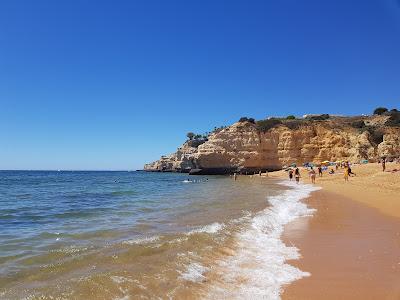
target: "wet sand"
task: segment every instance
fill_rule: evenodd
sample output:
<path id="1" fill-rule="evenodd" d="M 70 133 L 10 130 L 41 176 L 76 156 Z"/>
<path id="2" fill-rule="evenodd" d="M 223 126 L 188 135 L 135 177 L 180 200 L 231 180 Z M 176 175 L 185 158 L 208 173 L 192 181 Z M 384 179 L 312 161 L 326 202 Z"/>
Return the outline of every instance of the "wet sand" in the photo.
<path id="1" fill-rule="evenodd" d="M 374 208 L 369 207 L 344 196 L 323 190 L 314 192 L 306 201 L 310 206 L 318 209 L 314 216 L 300 219 L 286 226 L 284 240 L 288 245 L 292 244 L 299 248 L 302 255 L 302 259 L 288 262 L 311 274 L 311 276 L 299 280 L 286 287 L 281 298 L 283 299 L 400 299 L 400 218 L 389 216 Z"/>
<path id="2" fill-rule="evenodd" d="M 329 175 L 326 170 L 321 177 L 316 177 L 316 185 L 322 187 L 322 190 L 312 193 L 311 197 L 305 200 L 308 205 L 317 209 L 313 217 L 299 219 L 286 226 L 283 238 L 288 245 L 292 244 L 299 248 L 302 256 L 301 260 L 291 261 L 289 263 L 312 275 L 299 280 L 284 288 L 282 299 L 400 299 L 400 171 L 400 164 L 392 163 L 387 163 L 385 173 L 380 164 L 373 163 L 362 165 L 353 165 L 352 169 L 356 176 L 350 177 L 348 182 L 344 182 L 343 169 L 335 170 L 335 175 Z M 301 176 L 301 182 L 311 184 L 306 168 L 300 168 Z M 283 171 L 269 173 L 269 177 L 287 179 L 287 173 Z"/>

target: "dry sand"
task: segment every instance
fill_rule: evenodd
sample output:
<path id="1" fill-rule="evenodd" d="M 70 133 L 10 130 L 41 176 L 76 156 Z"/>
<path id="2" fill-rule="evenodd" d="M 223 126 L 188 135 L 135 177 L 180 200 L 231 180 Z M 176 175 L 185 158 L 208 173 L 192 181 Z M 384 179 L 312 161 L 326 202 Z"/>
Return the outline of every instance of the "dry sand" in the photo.
<path id="1" fill-rule="evenodd" d="M 317 177 L 316 184 L 323 187 L 321 191 L 314 192 L 310 198 L 306 200 L 309 205 L 317 209 L 316 213 L 313 217 L 300 219 L 288 225 L 285 231 L 284 239 L 287 244 L 292 244 L 299 248 L 302 255 L 301 260 L 289 262 L 303 270 L 310 272 L 311 276 L 297 281 L 285 288 L 282 299 L 400 299 L 400 172 L 391 173 L 392 169 L 400 169 L 400 164 L 387 163 L 387 172 L 382 172 L 381 166 L 377 164 L 358 165 L 351 167 L 357 176 L 351 177 L 349 182 L 344 182 L 343 173 L 341 169 L 334 175 L 328 175 L 325 171 L 322 178 Z M 287 176 L 286 172 L 280 171 L 268 174 L 269 176 L 282 178 Z M 301 168 L 302 182 L 310 183 L 306 170 Z"/>
<path id="2" fill-rule="evenodd" d="M 391 163 L 387 163 L 386 168 L 386 172 L 382 172 L 382 168 L 380 164 L 375 163 L 360 165 L 352 165 L 352 171 L 357 175 L 350 177 L 348 182 L 344 182 L 343 169 L 336 170 L 334 175 L 330 175 L 325 171 L 322 177 L 316 177 L 316 184 L 324 189 L 360 202 L 372 207 L 376 208 L 385 214 L 400 218 L 400 168 L 400 164 Z M 301 182 L 307 183 L 311 183 L 308 175 L 306 169 L 300 167 L 301 177 Z M 269 177 L 287 178 L 287 173 L 284 171 L 269 173 Z M 397 169 L 399 171 L 395 172 L 390 172 Z"/>

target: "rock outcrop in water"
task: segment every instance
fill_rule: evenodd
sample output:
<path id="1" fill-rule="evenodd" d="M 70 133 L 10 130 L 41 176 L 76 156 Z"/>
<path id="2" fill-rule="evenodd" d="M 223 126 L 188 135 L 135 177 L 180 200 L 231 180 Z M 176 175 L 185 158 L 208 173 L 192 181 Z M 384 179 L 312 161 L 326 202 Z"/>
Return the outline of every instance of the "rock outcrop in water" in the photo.
<path id="1" fill-rule="evenodd" d="M 336 117 L 325 120 L 310 120 L 306 119 L 294 120 L 281 120 L 273 122 L 271 128 L 260 128 L 259 123 L 245 121 L 236 123 L 208 136 L 208 140 L 195 145 L 192 141 L 187 141 L 174 153 L 144 166 L 144 170 L 148 171 L 179 172 L 190 172 L 194 174 L 226 174 L 234 172 L 254 172 L 280 169 L 284 166 L 294 163 L 300 165 L 307 162 L 315 162 L 345 160 L 353 162 L 358 162 L 363 159 L 376 160 L 382 157 L 400 156 L 400 128 L 396 126 L 386 126 L 389 116 L 374 116 L 372 117 Z"/>

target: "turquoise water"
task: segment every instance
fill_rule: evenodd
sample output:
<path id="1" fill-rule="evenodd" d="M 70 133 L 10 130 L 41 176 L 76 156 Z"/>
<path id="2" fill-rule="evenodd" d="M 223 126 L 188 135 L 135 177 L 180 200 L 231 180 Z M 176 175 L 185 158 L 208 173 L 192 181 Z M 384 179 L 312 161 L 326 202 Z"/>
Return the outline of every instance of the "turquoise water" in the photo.
<path id="1" fill-rule="evenodd" d="M 17 299 L 21 297 L 43 297 L 87 298 L 94 295 L 93 287 L 99 285 L 99 281 L 111 291 L 115 283 L 114 277 L 122 272 L 133 282 L 140 282 L 140 286 L 152 285 L 152 279 L 165 273 L 169 281 L 181 285 L 185 276 L 191 281 L 191 274 L 185 275 L 182 257 L 195 251 L 201 258 L 213 248 L 224 247 L 240 227 L 236 221 L 265 209 L 268 205 L 266 199 L 282 193 L 284 188 L 271 181 L 260 178 L 241 177 L 237 182 L 228 177 L 218 176 L 203 176 L 189 177 L 184 174 L 132 172 L 88 172 L 0 171 L 0 296 L 6 299 Z M 156 289 L 146 296 L 152 298 L 174 288 L 165 288 L 156 293 Z M 121 286 L 117 287 L 106 299 L 121 295 Z M 64 285 L 68 287 L 69 294 L 65 295 Z M 135 290 L 129 293 L 139 293 Z M 145 260 L 147 265 L 142 265 Z"/>

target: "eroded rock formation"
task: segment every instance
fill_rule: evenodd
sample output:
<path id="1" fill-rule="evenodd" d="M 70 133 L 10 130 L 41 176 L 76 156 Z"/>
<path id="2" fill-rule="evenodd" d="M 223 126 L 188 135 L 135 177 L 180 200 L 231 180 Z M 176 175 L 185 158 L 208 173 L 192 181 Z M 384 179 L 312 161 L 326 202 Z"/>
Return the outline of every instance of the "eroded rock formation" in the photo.
<path id="1" fill-rule="evenodd" d="M 307 162 L 313 162 L 317 163 L 327 160 L 331 161 L 346 160 L 353 162 L 358 162 L 362 159 L 376 160 L 381 157 L 396 156 L 400 155 L 400 128 L 384 126 L 385 119 L 370 117 L 364 120 L 365 124 L 372 124 L 379 127 L 380 137 L 367 130 L 361 130 L 350 125 L 348 118 L 338 118 L 334 120 L 317 122 L 303 121 L 294 127 L 284 123 L 265 131 L 260 130 L 256 125 L 250 122 L 238 122 L 218 132 L 211 134 L 206 141 L 196 146 L 190 141 L 185 142 L 176 152 L 170 155 L 161 157 L 158 161 L 145 165 L 144 169 L 148 171 L 168 171 L 187 172 L 191 171 L 198 174 L 225 174 L 233 172 L 255 172 L 267 170 L 276 170 L 293 163 L 300 165 Z"/>

